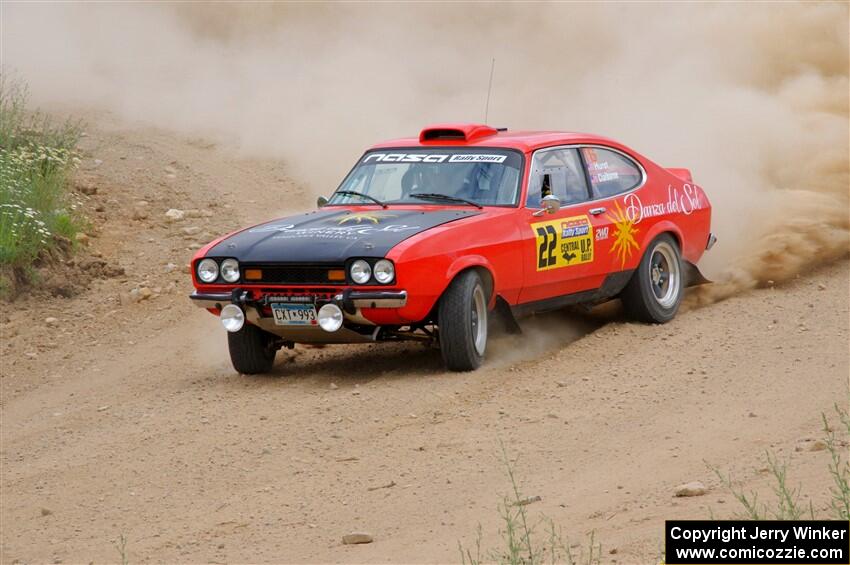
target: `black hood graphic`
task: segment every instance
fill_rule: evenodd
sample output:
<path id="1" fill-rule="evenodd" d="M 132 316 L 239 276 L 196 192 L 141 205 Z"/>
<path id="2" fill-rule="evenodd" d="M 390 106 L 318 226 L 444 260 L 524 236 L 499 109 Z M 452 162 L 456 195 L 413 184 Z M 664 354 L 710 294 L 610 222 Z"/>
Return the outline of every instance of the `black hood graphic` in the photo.
<path id="1" fill-rule="evenodd" d="M 448 210 L 396 210 L 392 209 L 354 212 L 348 209 L 334 207 L 318 211 L 279 219 L 247 229 L 220 242 L 208 251 L 206 257 L 233 257 L 242 262 L 273 262 L 324 263 L 341 262 L 352 257 L 383 257 L 393 247 L 405 239 L 429 229 L 449 222 L 477 215 L 478 211 Z"/>

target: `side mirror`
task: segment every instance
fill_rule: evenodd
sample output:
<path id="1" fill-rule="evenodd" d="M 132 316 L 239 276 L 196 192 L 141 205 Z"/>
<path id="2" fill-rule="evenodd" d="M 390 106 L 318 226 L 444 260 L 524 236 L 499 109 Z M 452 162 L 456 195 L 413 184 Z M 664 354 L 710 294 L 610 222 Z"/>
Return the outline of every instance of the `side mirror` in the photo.
<path id="1" fill-rule="evenodd" d="M 320 195 L 317 199 L 317 207 L 320 208 L 324 207 L 330 201 L 325 197 Z"/>
<path id="2" fill-rule="evenodd" d="M 543 197 L 540 202 L 541 209 L 533 213 L 534 216 L 541 216 L 545 213 L 552 214 L 556 212 L 560 209 L 561 205 L 560 199 L 556 196 L 550 194 Z"/>

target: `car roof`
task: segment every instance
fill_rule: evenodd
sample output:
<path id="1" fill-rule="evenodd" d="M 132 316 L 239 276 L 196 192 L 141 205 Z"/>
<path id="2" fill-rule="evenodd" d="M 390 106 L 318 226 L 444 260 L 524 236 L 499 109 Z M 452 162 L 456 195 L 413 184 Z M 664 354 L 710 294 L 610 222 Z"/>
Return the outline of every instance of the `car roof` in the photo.
<path id="1" fill-rule="evenodd" d="M 619 143 L 606 137 L 587 133 L 556 131 L 532 131 L 522 130 L 514 131 L 501 128 L 497 129 L 483 124 L 465 123 L 444 123 L 426 126 L 417 137 L 409 137 L 390 140 L 373 145 L 371 149 L 450 146 L 457 147 L 486 147 L 516 149 L 525 152 L 548 146 L 583 143 L 604 145 L 622 149 L 627 149 Z"/>

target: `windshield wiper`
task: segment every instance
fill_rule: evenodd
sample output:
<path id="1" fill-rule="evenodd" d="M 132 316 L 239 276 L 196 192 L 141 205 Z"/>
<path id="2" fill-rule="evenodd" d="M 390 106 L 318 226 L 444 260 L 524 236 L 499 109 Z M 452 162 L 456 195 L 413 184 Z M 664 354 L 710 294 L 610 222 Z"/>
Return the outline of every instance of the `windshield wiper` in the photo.
<path id="1" fill-rule="evenodd" d="M 426 200 L 441 200 L 445 201 L 463 203 L 483 209 L 482 205 L 474 201 L 459 197 L 438 193 L 417 193 L 408 195 L 411 197 Z"/>
<path id="2" fill-rule="evenodd" d="M 337 190 L 334 194 L 350 195 L 357 196 L 370 200 L 377 204 L 381 206 L 385 209 L 388 208 L 387 204 L 380 200 L 370 195 L 363 193 L 354 191 L 344 190 Z"/>

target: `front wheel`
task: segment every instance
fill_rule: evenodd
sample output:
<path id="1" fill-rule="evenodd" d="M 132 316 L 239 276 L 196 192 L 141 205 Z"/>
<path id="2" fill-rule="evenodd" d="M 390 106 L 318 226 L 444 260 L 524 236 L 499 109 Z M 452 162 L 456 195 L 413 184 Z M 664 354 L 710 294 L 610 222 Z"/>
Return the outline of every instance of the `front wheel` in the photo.
<path id="1" fill-rule="evenodd" d="M 251 324 L 245 324 L 238 332 L 228 332 L 228 344 L 231 361 L 235 370 L 242 374 L 260 374 L 269 372 L 273 366 L 276 354 L 276 350 L 273 343 L 274 339 L 272 335 Z"/>
<path id="2" fill-rule="evenodd" d="M 622 299 L 626 312 L 637 320 L 649 323 L 665 323 L 672 319 L 678 311 L 683 292 L 682 263 L 678 245 L 670 234 L 662 234 L 653 240 L 642 258 L 638 267 L 622 294 Z"/>
<path id="3" fill-rule="evenodd" d="M 474 271 L 466 271 L 457 276 L 451 283 L 440 300 L 438 311 L 439 340 L 442 357 L 447 368 L 453 371 L 468 371 L 476 369 L 482 364 L 487 342 L 487 296 L 480 276 Z"/>

